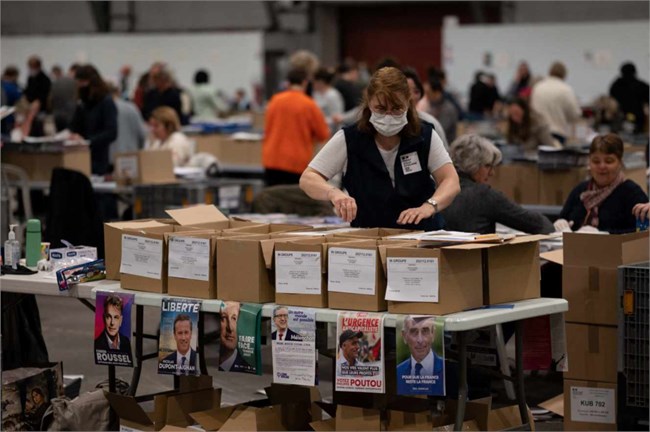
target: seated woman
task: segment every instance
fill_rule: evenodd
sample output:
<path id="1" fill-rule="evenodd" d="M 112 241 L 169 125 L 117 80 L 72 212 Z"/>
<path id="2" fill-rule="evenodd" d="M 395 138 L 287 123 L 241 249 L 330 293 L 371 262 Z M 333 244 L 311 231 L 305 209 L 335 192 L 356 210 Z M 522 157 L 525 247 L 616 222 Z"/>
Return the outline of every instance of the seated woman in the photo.
<path id="1" fill-rule="evenodd" d="M 630 180 L 626 180 L 622 171 L 623 167 L 622 161 L 624 149 L 622 139 L 615 134 L 607 134 L 595 137 L 591 144 L 589 156 L 589 169 L 591 178 L 575 187 L 568 197 L 560 214 L 560 218 L 554 224 L 557 231 L 568 231 L 572 230 L 589 231 L 602 231 L 616 234 L 621 233 L 633 232 L 636 228 L 636 216 L 633 212 L 635 205 L 648 202 L 648 197 L 639 185 Z"/>
<path id="2" fill-rule="evenodd" d="M 520 145 L 525 154 L 537 154 L 537 148 L 542 145 L 546 146 L 559 147 L 559 143 L 552 137 L 549 126 L 543 118 L 529 107 L 529 103 L 524 99 L 520 98 L 516 98 L 508 103 L 508 131 L 507 138 L 509 144 L 515 144 Z"/>
<path id="3" fill-rule="evenodd" d="M 149 122 L 152 136 L 145 142 L 145 150 L 171 150 L 172 152 L 174 167 L 181 167 L 186 165 L 189 161 L 193 153 L 193 145 L 186 135 L 180 132 L 180 121 L 175 110 L 166 106 L 162 106 L 155 109 L 150 116 Z"/>
<path id="4" fill-rule="evenodd" d="M 450 206 L 442 212 L 449 230 L 483 233 L 494 233 L 496 222 L 514 229 L 533 234 L 553 232 L 553 225 L 544 215 L 528 211 L 510 200 L 500 192 L 493 189 L 487 184 L 495 166 L 502 160 L 501 152 L 486 138 L 471 134 L 461 136 L 453 142 L 449 152 L 460 178 L 461 191 Z"/>

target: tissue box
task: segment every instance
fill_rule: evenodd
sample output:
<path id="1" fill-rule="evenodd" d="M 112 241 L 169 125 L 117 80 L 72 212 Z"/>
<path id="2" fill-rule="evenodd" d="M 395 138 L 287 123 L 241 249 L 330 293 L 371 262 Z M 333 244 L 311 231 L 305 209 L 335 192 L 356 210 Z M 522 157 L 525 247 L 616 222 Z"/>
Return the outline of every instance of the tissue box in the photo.
<path id="1" fill-rule="evenodd" d="M 67 247 L 52 249 L 50 251 L 50 260 L 53 268 L 56 268 L 59 263 L 65 260 L 84 258 L 87 258 L 91 261 L 97 260 L 97 248 L 88 246 L 73 246 L 71 247 Z"/>

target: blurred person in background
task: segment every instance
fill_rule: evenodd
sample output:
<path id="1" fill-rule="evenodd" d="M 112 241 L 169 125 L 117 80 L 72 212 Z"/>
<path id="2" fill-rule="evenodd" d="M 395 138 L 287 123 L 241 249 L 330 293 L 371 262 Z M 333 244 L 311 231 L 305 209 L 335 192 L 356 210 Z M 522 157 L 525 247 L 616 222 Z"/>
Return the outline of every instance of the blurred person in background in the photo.
<path id="1" fill-rule="evenodd" d="M 495 233 L 497 222 L 517 230 L 532 234 L 549 233 L 554 231 L 553 224 L 544 216 L 538 213 L 528 211 L 510 200 L 500 192 L 492 189 L 488 183 L 490 178 L 494 173 L 494 169 L 502 160 L 501 152 L 492 142 L 485 138 L 472 134 L 461 136 L 452 143 L 450 150 L 450 154 L 460 179 L 460 192 L 449 207 L 442 212 L 447 224 L 447 229 L 456 231 L 473 232 L 482 234 Z"/>
<path id="2" fill-rule="evenodd" d="M 559 143 L 553 139 L 549 126 L 544 119 L 540 115 L 530 108 L 529 103 L 523 98 L 517 97 L 508 103 L 508 128 L 507 139 L 509 144 L 516 144 L 528 155 L 536 155 L 538 146 L 543 146 L 560 147 Z"/>
<path id="3" fill-rule="evenodd" d="M 591 143 L 589 155 L 589 166 L 590 178 L 576 186 L 570 194 L 565 203 L 558 219 L 554 224 L 557 231 L 574 231 L 589 232 L 602 231 L 616 234 L 634 232 L 636 228 L 636 219 L 633 209 L 638 204 L 644 204 L 648 202 L 648 197 L 641 187 L 631 180 L 625 178 L 623 171 L 623 159 L 624 147 L 623 142 L 617 134 L 610 134 L 596 136 Z"/>
<path id="4" fill-rule="evenodd" d="M 314 75 L 313 84 L 313 96 L 314 100 L 323 113 L 332 133 L 338 129 L 338 123 L 337 119 L 344 113 L 344 102 L 340 93 L 331 85 L 334 77 L 334 73 L 326 68 L 320 67 Z"/>
<path id="5" fill-rule="evenodd" d="M 246 93 L 245 88 L 238 88 L 230 102 L 230 110 L 235 113 L 240 112 L 246 112 L 251 110 L 251 102 Z"/>
<path id="6" fill-rule="evenodd" d="M 134 152 L 142 149 L 147 135 L 147 129 L 139 111 L 136 106 L 132 102 L 122 99 L 122 93 L 120 88 L 112 83 L 107 83 L 108 87 L 111 94 L 117 110 L 117 139 L 111 144 L 109 153 L 111 164 L 113 164 L 115 159 L 115 155 L 119 153 L 130 152 Z"/>
<path id="7" fill-rule="evenodd" d="M 345 112 L 355 109 L 361 102 L 363 89 L 359 82 L 359 73 L 356 65 L 342 64 L 337 69 L 338 78 L 334 81 L 334 86 L 339 92 L 343 98 L 344 102 L 344 108 Z"/>
<path id="8" fill-rule="evenodd" d="M 610 88 L 610 96 L 616 99 L 622 112 L 627 120 L 634 124 L 634 133 L 643 133 L 645 121 L 645 110 L 649 103 L 649 97 L 650 91 L 648 83 L 640 80 L 636 77 L 636 68 L 634 64 L 630 62 L 625 62 L 620 69 L 621 76 L 614 81 Z"/>
<path id="9" fill-rule="evenodd" d="M 531 107 L 544 118 L 549 125 L 552 135 L 556 139 L 564 146 L 568 138 L 572 137 L 573 124 L 579 120 L 582 114 L 580 106 L 573 90 L 565 81 L 567 74 L 567 70 L 564 64 L 560 62 L 554 62 L 550 67 L 548 76 L 535 84 L 532 89 L 530 103 Z"/>
<path id="10" fill-rule="evenodd" d="M 423 98 L 424 90 L 418 74 L 413 68 L 407 67 L 402 70 L 407 79 L 408 86 L 411 92 L 411 101 L 417 106 L 418 102 Z M 446 149 L 448 149 L 448 143 L 444 129 L 440 122 L 433 116 L 427 112 L 419 110 L 417 112 L 420 120 L 430 123 L 434 126 L 434 129 L 441 139 Z"/>
<path id="11" fill-rule="evenodd" d="M 513 80 L 507 93 L 507 99 L 513 99 L 519 97 L 525 99 L 529 99 L 532 88 L 532 77 L 527 61 L 521 61 L 518 66 Z"/>
<path id="12" fill-rule="evenodd" d="M 305 93 L 312 97 L 313 93 L 312 81 L 315 73 L 318 69 L 320 65 L 320 62 L 317 56 L 309 50 L 298 50 L 291 55 L 289 59 L 289 69 L 302 69 L 306 71 L 307 75 L 307 86 L 305 89 Z M 290 87 L 291 83 L 288 84 Z"/>
<path id="13" fill-rule="evenodd" d="M 77 85 L 75 81 L 75 77 L 76 71 L 79 65 L 75 63 L 70 66 L 67 76 L 62 76 L 53 82 L 51 90 L 49 102 L 57 132 L 68 128 L 74 116 L 77 106 Z"/>
<path id="14" fill-rule="evenodd" d="M 262 162 L 265 169 L 264 179 L 267 187 L 282 184 L 298 184 L 301 175 L 311 160 L 316 143 L 324 141 L 330 136 L 330 130 L 321 111 L 313 100 L 305 94 L 308 83 L 308 73 L 305 69 L 297 68 L 289 71 L 287 78 L 290 86 L 287 90 L 274 95 L 269 102 L 266 111 L 264 137 L 262 152 Z"/>
<path id="15" fill-rule="evenodd" d="M 151 129 L 151 135 L 147 140 L 145 144 L 145 150 L 171 150 L 173 159 L 174 167 L 183 167 L 188 163 L 193 153 L 193 146 L 187 136 L 180 131 L 180 121 L 177 112 L 168 106 L 162 106 L 155 109 L 152 113 L 149 119 L 149 125 Z"/>
<path id="16" fill-rule="evenodd" d="M 118 88 L 120 93 L 120 97 L 125 100 L 129 100 L 129 82 L 132 70 L 130 65 L 123 65 L 120 69 L 118 79 Z"/>
<path id="17" fill-rule="evenodd" d="M 145 94 L 144 101 L 144 105 L 142 113 L 145 120 L 148 120 L 154 110 L 159 107 L 164 106 L 170 107 L 175 111 L 182 125 L 183 116 L 180 90 L 175 86 L 173 77 L 171 72 L 167 66 L 160 63 L 155 63 L 151 68 L 149 74 L 150 83 L 154 86 Z"/>
<path id="18" fill-rule="evenodd" d="M 189 92 L 191 96 L 194 116 L 203 119 L 213 119 L 226 113 L 229 110 L 217 95 L 217 90 L 208 82 L 210 81 L 209 74 L 207 70 L 202 69 L 197 71 L 194 76 L 194 85 Z"/>
<path id="19" fill-rule="evenodd" d="M 51 88 L 51 81 L 47 75 L 43 72 L 41 59 L 37 56 L 31 56 L 27 61 L 29 75 L 24 94 L 28 101 L 39 114 L 33 121 L 31 125 L 30 135 L 35 136 L 44 136 L 43 123 L 43 118 L 48 106 L 48 100 Z"/>
<path id="20" fill-rule="evenodd" d="M 1 82 L 3 98 L 2 101 L 2 105 L 12 107 L 14 107 L 22 97 L 22 90 L 18 83 L 19 71 L 17 67 L 11 65 L 6 67 L 3 72 Z M 9 135 L 15 124 L 15 115 L 12 114 L 1 120 L 1 131 L 3 135 Z"/>
<path id="21" fill-rule="evenodd" d="M 57 64 L 52 66 L 51 71 L 51 80 L 54 81 L 61 79 L 64 76 L 62 67 Z"/>
<path id="22" fill-rule="evenodd" d="M 452 103 L 444 97 L 442 84 L 439 81 L 432 79 L 426 89 L 424 97 L 418 102 L 417 107 L 418 111 L 425 112 L 438 119 L 444 130 L 446 138 L 451 142 L 455 139 L 458 120 L 458 113 Z"/>
<path id="23" fill-rule="evenodd" d="M 437 213 L 449 205 L 460 189 L 456 172 L 440 139 L 429 123 L 419 121 L 406 77 L 399 69 L 388 67 L 375 72 L 365 93 L 358 122 L 336 133 L 310 163 L 300 179 L 300 186 L 312 199 L 331 202 L 339 216 L 354 227 L 401 227 L 426 230 L 442 229 L 444 222 Z M 343 186 L 346 192 L 329 184 L 328 180 L 343 172 Z"/>
<path id="24" fill-rule="evenodd" d="M 428 79 L 424 86 L 428 85 L 428 81 L 436 80 L 442 85 L 443 89 L 443 94 L 446 100 L 452 103 L 456 110 L 458 115 L 459 120 L 465 118 L 465 113 L 458 99 L 458 96 L 449 88 L 446 73 L 443 69 L 432 67 L 428 71 Z"/>
<path id="25" fill-rule="evenodd" d="M 75 75 L 77 85 L 79 101 L 70 126 L 72 140 L 77 139 L 89 140 L 91 156 L 91 169 L 93 175 L 104 175 L 108 173 L 110 164 L 109 153 L 110 144 L 117 138 L 117 110 L 106 84 L 95 67 L 89 64 L 78 66 Z"/>

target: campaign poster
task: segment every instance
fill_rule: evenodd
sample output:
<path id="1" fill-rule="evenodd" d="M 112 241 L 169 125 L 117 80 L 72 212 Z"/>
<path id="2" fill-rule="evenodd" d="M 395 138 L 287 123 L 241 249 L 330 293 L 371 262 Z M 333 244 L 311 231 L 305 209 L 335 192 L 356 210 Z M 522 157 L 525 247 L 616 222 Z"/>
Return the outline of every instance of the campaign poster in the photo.
<path id="1" fill-rule="evenodd" d="M 385 387 L 383 356 L 383 326 L 384 314 L 361 312 L 340 312 L 337 321 L 337 346 L 335 386 L 336 391 L 345 391 L 369 393 L 384 393 Z"/>
<path id="2" fill-rule="evenodd" d="M 94 341 L 95 365 L 108 365 L 132 367 L 133 363 L 132 351 L 130 338 L 131 334 L 131 308 L 134 302 L 134 295 L 127 293 L 118 293 L 107 291 L 97 291 L 96 296 Z"/>
<path id="3" fill-rule="evenodd" d="M 281 306 L 276 306 L 273 310 L 271 326 L 273 377 L 273 383 L 312 386 L 316 385 L 316 326 L 315 311 L 310 309 L 303 309 Z"/>
<path id="4" fill-rule="evenodd" d="M 220 317 L 219 371 L 247 373 L 261 375 L 262 371 L 261 356 L 261 339 L 260 335 L 262 306 L 257 304 L 247 304 L 231 301 L 227 301 L 222 304 Z"/>
<path id="5" fill-rule="evenodd" d="M 201 300 L 170 298 L 162 298 L 158 359 L 158 374 L 187 375 L 200 375 L 199 357 L 197 352 L 198 342 L 198 332 L 197 328 L 201 304 Z"/>
<path id="6" fill-rule="evenodd" d="M 444 330 L 444 319 L 432 316 L 408 315 L 396 321 L 397 392 L 400 395 L 445 395 Z"/>

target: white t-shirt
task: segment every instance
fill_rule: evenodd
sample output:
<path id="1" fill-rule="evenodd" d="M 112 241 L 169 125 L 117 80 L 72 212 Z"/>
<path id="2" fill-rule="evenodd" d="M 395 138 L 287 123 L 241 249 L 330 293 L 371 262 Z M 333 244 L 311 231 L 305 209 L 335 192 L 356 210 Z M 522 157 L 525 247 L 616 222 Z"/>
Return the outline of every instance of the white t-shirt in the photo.
<path id="1" fill-rule="evenodd" d="M 317 171 L 328 179 L 339 173 L 345 173 L 347 169 L 347 149 L 344 131 L 340 130 L 332 137 L 310 163 L 309 167 Z M 437 133 L 432 131 L 431 141 L 427 166 L 428 172 L 432 173 L 444 165 L 452 162 L 450 157 Z M 375 143 L 383 159 L 389 174 L 393 187 L 395 183 L 395 160 L 399 149 L 399 145 L 388 152 Z"/>
<path id="2" fill-rule="evenodd" d="M 145 144 L 145 150 L 171 150 L 172 152 L 174 167 L 182 167 L 186 165 L 193 154 L 193 145 L 189 138 L 181 132 L 178 131 L 173 133 L 163 142 L 158 139 L 149 139 Z"/>

